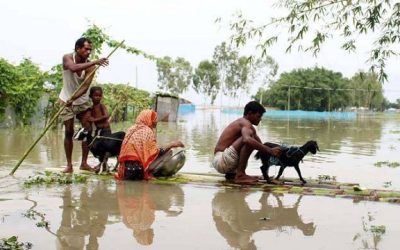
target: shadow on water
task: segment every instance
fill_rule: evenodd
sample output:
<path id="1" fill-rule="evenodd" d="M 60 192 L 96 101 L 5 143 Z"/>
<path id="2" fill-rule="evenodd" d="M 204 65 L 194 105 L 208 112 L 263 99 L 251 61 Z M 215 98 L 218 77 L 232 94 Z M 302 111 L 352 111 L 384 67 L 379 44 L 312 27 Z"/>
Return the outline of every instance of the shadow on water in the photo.
<path id="1" fill-rule="evenodd" d="M 260 193 L 259 203 L 260 207 L 257 209 L 251 209 L 246 199 L 250 192 L 243 191 L 241 192 L 234 192 L 230 190 L 218 191 L 212 201 L 212 213 L 215 224 L 218 231 L 226 240 L 230 247 L 241 249 L 257 249 L 252 236 L 256 232 L 265 230 L 282 231 L 289 228 L 301 231 L 304 236 L 313 236 L 315 232 L 316 228 L 313 222 L 305 223 L 298 211 L 302 196 L 298 196 L 293 206 L 283 206 L 281 199 L 282 195 L 275 194 L 264 192 Z"/>

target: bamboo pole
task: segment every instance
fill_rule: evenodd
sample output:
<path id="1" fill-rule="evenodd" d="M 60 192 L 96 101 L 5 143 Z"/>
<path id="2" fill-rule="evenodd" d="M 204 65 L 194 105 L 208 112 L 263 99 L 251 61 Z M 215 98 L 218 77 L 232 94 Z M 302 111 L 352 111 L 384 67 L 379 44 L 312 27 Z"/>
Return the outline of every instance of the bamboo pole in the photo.
<path id="1" fill-rule="evenodd" d="M 50 127 L 52 126 L 53 122 L 57 119 L 60 114 L 65 108 L 65 103 L 52 118 L 39 136 L 24 154 L 22 157 L 18 162 L 10 173 L 10 175 L 13 175 L 23 161 L 35 146 L 45 134 Z M 93 76 L 93 75 L 97 70 L 100 66 L 101 65 L 97 65 L 93 71 L 88 75 L 87 75 L 82 83 L 79 88 L 75 90 L 75 92 L 71 95 L 73 96 L 79 91 L 87 80 Z M 124 42 L 124 40 L 114 48 L 106 58 L 108 59 Z"/>

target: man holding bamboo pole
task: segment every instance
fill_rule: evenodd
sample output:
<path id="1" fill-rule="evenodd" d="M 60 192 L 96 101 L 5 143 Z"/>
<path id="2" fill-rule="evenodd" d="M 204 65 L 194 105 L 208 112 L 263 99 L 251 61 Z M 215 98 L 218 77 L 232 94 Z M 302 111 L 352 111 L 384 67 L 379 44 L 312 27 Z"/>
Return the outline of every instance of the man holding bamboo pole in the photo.
<path id="1" fill-rule="evenodd" d="M 89 122 L 91 105 L 88 91 L 93 78 L 94 74 L 90 74 L 95 70 L 95 65 L 104 66 L 108 66 L 108 58 L 103 58 L 93 61 L 89 61 L 89 56 L 92 50 L 92 45 L 89 39 L 82 37 L 77 40 L 75 44 L 75 52 L 63 55 L 63 87 L 59 96 L 60 101 L 65 105 L 65 109 L 61 112 L 60 116 L 63 120 L 65 127 L 64 147 L 67 161 L 67 165 L 63 171 L 65 173 L 73 173 L 72 158 L 73 145 L 74 123 L 75 115 L 79 120 L 84 128 L 91 132 L 91 123 Z M 87 142 L 82 142 L 82 158 L 80 168 L 82 170 L 94 171 L 88 164 L 87 161 L 89 150 Z M 85 80 L 85 76 L 89 76 L 89 78 Z"/>

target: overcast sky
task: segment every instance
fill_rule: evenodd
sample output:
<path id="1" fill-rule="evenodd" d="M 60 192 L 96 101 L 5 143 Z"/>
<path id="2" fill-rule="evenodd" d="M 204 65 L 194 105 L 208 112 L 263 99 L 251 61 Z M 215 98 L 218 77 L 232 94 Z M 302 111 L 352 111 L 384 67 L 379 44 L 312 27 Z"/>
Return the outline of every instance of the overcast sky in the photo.
<path id="1" fill-rule="evenodd" d="M 211 59 L 215 46 L 228 39 L 229 32 L 227 27 L 215 24 L 214 20 L 219 17 L 228 22 L 234 13 L 241 10 L 245 16 L 257 20 L 267 20 L 277 10 L 272 9 L 268 0 L 161 0 L 70 0 L 66 1 L 46 0 L 0 0 L 0 21 L 1 25 L 0 48 L 0 56 L 13 63 L 19 63 L 24 56 L 30 58 L 44 70 L 48 70 L 53 66 L 60 63 L 63 55 L 72 51 L 76 40 L 88 27 L 90 21 L 105 29 L 106 33 L 116 40 L 126 40 L 126 44 L 158 56 L 183 57 L 195 68 L 201 60 Z M 342 51 L 335 42 L 331 41 L 324 46 L 318 57 L 303 53 L 285 54 L 283 49 L 278 46 L 269 52 L 279 65 L 279 73 L 302 67 L 322 66 L 328 69 L 341 72 L 347 77 L 351 77 L 356 71 L 369 69 L 366 64 L 368 45 L 361 42 L 359 52 L 351 54 Z M 157 74 L 154 62 L 119 51 L 110 60 L 110 67 L 100 69 L 98 78 L 99 82 L 128 83 L 136 87 L 136 67 L 138 72 L 137 79 L 138 87 L 153 92 L 157 90 Z M 387 69 L 390 80 L 384 85 L 386 97 L 392 102 L 400 97 L 400 73 L 398 69 L 399 59 L 393 59 L 388 62 Z M 202 105 L 204 98 L 197 96 L 192 90 L 181 96 Z M 244 96 L 239 103 L 231 100 L 231 104 L 242 104 L 250 98 Z M 254 94 L 257 88 L 253 88 L 250 94 Z"/>

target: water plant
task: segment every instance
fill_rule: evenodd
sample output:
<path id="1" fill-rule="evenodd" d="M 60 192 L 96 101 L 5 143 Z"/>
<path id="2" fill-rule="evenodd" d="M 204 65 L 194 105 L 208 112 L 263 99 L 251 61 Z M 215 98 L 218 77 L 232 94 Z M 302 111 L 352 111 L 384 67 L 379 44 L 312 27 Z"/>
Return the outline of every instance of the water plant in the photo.
<path id="1" fill-rule="evenodd" d="M 32 247 L 32 243 L 28 242 L 19 242 L 17 236 L 12 236 L 8 238 L 4 238 L 0 239 L 0 249 L 5 250 L 20 250 L 31 249 Z"/>
<path id="2" fill-rule="evenodd" d="M 400 163 L 398 162 L 381 161 L 380 161 L 376 162 L 374 165 L 377 167 L 382 167 L 386 165 L 387 166 L 391 168 L 396 168 L 400 166 Z"/>
<path id="3" fill-rule="evenodd" d="M 35 220 L 36 220 L 38 216 L 40 219 L 40 221 L 36 223 L 37 228 L 38 227 L 41 227 L 48 228 L 49 224 L 49 222 L 45 219 L 45 215 L 44 213 L 40 213 L 35 210 L 31 209 L 30 209 L 22 216 L 24 216 L 30 219 Z"/>
<path id="4" fill-rule="evenodd" d="M 33 185 L 45 185 L 58 184 L 65 185 L 63 184 L 82 183 L 86 183 L 88 176 L 86 175 L 79 174 L 75 174 L 69 175 L 71 174 L 56 173 L 49 171 L 45 171 L 44 173 L 42 172 L 38 172 L 38 174 L 33 176 L 29 176 L 27 180 L 25 181 L 24 182 L 24 186 L 28 188 L 32 186 Z"/>
<path id="5" fill-rule="evenodd" d="M 318 181 L 332 181 L 336 182 L 336 176 L 324 175 L 318 175 Z"/>

